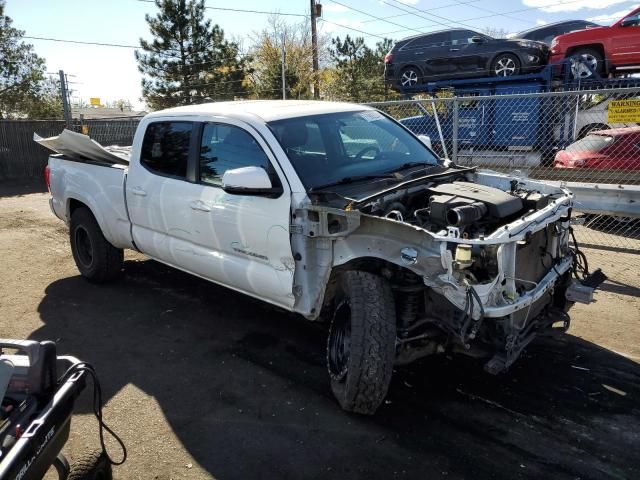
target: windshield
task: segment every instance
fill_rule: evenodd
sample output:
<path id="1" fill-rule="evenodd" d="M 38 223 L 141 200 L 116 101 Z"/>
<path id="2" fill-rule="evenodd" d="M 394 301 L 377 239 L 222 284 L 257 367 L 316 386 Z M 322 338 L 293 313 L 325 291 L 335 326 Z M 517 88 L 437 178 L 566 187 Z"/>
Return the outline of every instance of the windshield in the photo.
<path id="1" fill-rule="evenodd" d="M 577 152 L 582 151 L 597 152 L 614 142 L 614 137 L 606 135 L 590 134 L 570 145 L 566 149 L 567 152 Z"/>
<path id="2" fill-rule="evenodd" d="M 408 167 L 433 166 L 438 164 L 438 157 L 419 140 L 399 125 L 379 112 L 372 110 L 345 112 L 316 115 L 273 121 L 268 124 L 283 148 L 305 187 L 310 189 L 335 182 L 366 177 L 385 176 Z"/>

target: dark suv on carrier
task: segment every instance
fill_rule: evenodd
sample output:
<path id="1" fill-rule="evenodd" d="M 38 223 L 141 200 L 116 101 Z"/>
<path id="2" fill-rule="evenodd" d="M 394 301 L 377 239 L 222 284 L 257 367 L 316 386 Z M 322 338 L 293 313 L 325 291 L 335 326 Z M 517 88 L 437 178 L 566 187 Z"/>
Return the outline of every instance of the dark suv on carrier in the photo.
<path id="1" fill-rule="evenodd" d="M 474 77 L 497 76 L 510 76 L 541 69 L 547 62 L 549 49 L 544 43 L 530 40 L 518 39 L 496 39 L 471 30 L 447 30 L 406 38 L 397 42 L 385 57 L 385 81 L 394 88 L 401 90 L 414 87 L 423 82 Z"/>

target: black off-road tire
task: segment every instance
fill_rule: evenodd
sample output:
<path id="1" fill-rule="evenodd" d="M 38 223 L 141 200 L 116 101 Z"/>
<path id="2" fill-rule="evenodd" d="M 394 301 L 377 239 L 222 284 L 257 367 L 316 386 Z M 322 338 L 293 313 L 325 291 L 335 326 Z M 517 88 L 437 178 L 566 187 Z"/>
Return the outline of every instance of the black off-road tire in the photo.
<path id="1" fill-rule="evenodd" d="M 113 280 L 118 277 L 121 271 L 123 262 L 123 249 L 116 248 L 106 240 L 98 224 L 90 210 L 84 206 L 75 210 L 71 216 L 70 239 L 73 257 L 78 269 L 83 277 L 94 283 L 103 283 Z"/>
<path id="2" fill-rule="evenodd" d="M 338 282 L 327 346 L 327 361 L 333 393 L 343 410 L 364 414 L 374 414 L 387 394 L 392 375 L 395 358 L 396 326 L 395 306 L 391 288 L 386 280 L 371 273 L 360 271 L 349 271 L 342 274 Z M 336 346 L 348 344 L 346 352 Z"/>
<path id="3" fill-rule="evenodd" d="M 83 455 L 72 464 L 67 480 L 112 480 L 112 469 L 111 464 L 102 451 L 92 451 Z"/>

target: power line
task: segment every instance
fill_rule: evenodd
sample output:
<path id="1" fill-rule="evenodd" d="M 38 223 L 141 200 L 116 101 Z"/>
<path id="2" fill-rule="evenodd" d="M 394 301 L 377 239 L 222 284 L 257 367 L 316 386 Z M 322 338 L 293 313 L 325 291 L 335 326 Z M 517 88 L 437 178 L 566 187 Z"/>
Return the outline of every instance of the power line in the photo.
<path id="1" fill-rule="evenodd" d="M 453 6 L 461 5 L 465 5 L 477 2 L 481 0 L 468 0 L 470 1 L 452 4 L 442 5 L 442 6 L 430 8 L 423 10 L 425 12 L 429 12 L 446 8 L 449 8 Z M 385 17 L 388 19 L 402 17 L 410 15 L 410 13 L 403 13 Z M 378 20 L 366 20 L 361 23 L 372 23 Z"/>
<path id="2" fill-rule="evenodd" d="M 501 16 L 508 19 L 512 19 L 518 21 L 529 24 L 534 23 L 536 23 L 530 20 L 526 20 L 518 17 L 511 16 L 505 13 L 496 12 L 496 11 L 475 5 L 471 4 L 470 6 L 478 10 L 487 12 L 492 14 L 495 15 Z M 457 4 L 461 5 L 466 4 L 466 3 L 456 1 Z"/>
<path id="3" fill-rule="evenodd" d="M 279 15 L 288 16 L 305 17 L 309 16 L 305 14 L 300 14 L 288 12 L 287 13 L 268 11 L 257 10 L 245 9 L 229 8 L 223 7 L 217 7 L 205 6 L 206 9 L 222 11 L 227 11 L 239 13 L 252 13 L 256 14 Z M 144 3 L 151 3 L 155 4 L 155 0 L 136 0 Z"/>
<path id="4" fill-rule="evenodd" d="M 85 41 L 62 39 L 54 38 L 47 37 L 31 36 L 23 36 L 22 38 L 37 40 L 52 41 L 57 42 L 77 44 L 93 45 L 102 46 L 112 47 L 127 48 L 132 48 L 137 49 L 141 47 L 137 46 L 120 44 L 97 42 Z"/>
<path id="5" fill-rule="evenodd" d="M 397 26 L 404 28 L 406 30 L 411 30 L 420 33 L 425 33 L 424 31 L 405 26 L 401 24 L 397 23 L 381 17 L 379 17 L 358 9 L 337 1 L 335 0 L 328 0 L 335 4 L 340 5 L 346 8 L 351 10 L 368 16 L 379 21 L 381 21 Z"/>
<path id="6" fill-rule="evenodd" d="M 88 45 L 112 47 L 136 49 L 144 50 L 140 46 L 121 44 L 117 44 L 102 42 L 86 41 L 56 38 L 35 36 L 23 36 L 22 38 L 37 40 L 58 42 L 84 45 Z M 190 63 L 186 66 L 197 65 L 202 65 L 216 63 L 218 61 L 212 61 L 208 62 L 196 62 Z M 249 53 L 238 53 L 237 57 L 243 58 L 251 56 Z M 162 55 L 169 56 L 170 54 L 159 52 L 152 52 Z"/>
<path id="7" fill-rule="evenodd" d="M 443 20 L 448 23 L 446 23 L 423 16 L 400 7 L 389 2 L 385 0 L 381 0 L 383 4 L 384 4 L 416 16 L 423 19 L 430 21 L 436 24 L 450 28 L 452 27 L 452 24 L 457 24 L 469 28 L 473 29 L 477 27 L 457 21 L 452 20 L 446 17 L 441 16 L 433 13 L 426 13 L 429 15 Z M 423 11 L 398 0 L 392 0 L 394 2 L 417 11 L 422 13 Z"/>
<path id="8" fill-rule="evenodd" d="M 543 7 L 530 7 L 499 13 L 499 15 L 503 15 L 515 13 L 520 13 L 533 10 L 539 10 L 543 8 L 547 8 L 557 6 L 566 5 L 581 2 L 585 0 L 569 0 L 571 1 L 566 1 L 558 3 L 546 5 Z M 468 21 L 481 19 L 493 17 L 495 15 L 483 15 L 485 16 L 480 16 L 463 19 L 461 21 Z"/>
<path id="9" fill-rule="evenodd" d="M 369 33 L 359 29 L 349 26 L 329 21 L 323 18 L 318 18 L 318 20 L 320 20 L 324 23 L 325 23 L 337 26 L 343 28 L 358 32 L 366 36 L 371 36 L 379 38 L 384 40 L 387 38 L 380 35 L 376 34 Z"/>

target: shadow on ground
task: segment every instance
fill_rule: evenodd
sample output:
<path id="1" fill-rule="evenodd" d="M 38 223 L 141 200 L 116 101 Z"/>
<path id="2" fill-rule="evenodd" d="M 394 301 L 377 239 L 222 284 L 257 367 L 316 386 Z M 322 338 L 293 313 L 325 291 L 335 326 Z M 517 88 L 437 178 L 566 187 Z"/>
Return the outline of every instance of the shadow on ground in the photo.
<path id="1" fill-rule="evenodd" d="M 94 286 L 75 276 L 49 284 L 39 310 L 44 326 L 33 334 L 32 339 L 57 339 L 60 350 L 95 364 L 100 374 L 106 401 L 130 382 L 156 399 L 176 435 L 198 462 L 217 479 L 272 478 L 550 478 L 559 479 L 640 478 L 638 467 L 640 366 L 626 358 L 569 335 L 560 340 L 539 340 L 506 376 L 488 377 L 474 361 L 443 356 L 426 360 L 397 371 L 386 403 L 373 418 L 350 415 L 340 411 L 330 395 L 324 361 L 325 332 L 321 326 L 306 322 L 241 295 L 150 261 L 129 261 L 122 281 L 108 286 Z M 79 406 L 88 412 L 88 401 Z"/>

